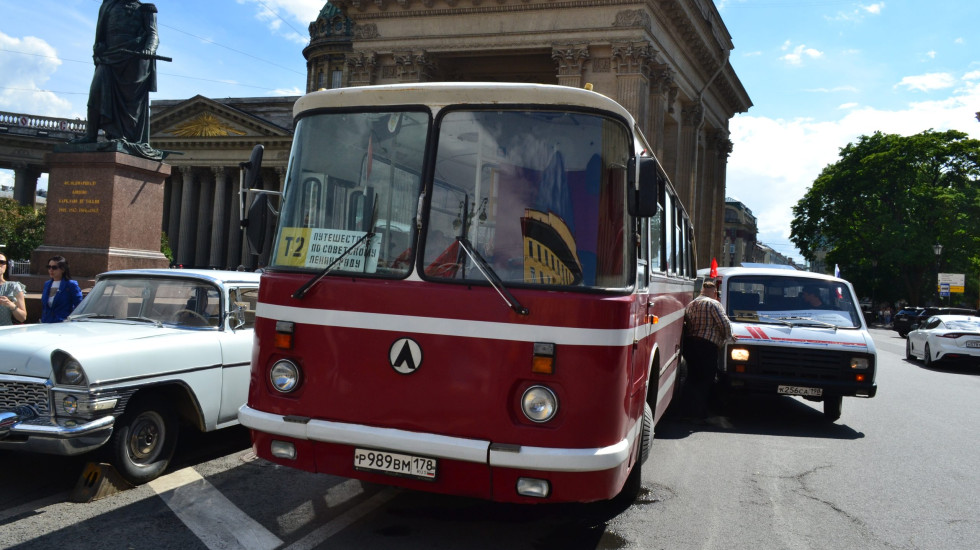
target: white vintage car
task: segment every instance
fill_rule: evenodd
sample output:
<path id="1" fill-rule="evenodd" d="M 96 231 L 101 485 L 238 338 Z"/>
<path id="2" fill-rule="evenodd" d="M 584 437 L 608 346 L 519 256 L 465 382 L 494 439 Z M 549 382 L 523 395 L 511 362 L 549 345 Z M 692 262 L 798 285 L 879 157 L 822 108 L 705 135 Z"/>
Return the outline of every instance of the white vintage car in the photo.
<path id="1" fill-rule="evenodd" d="M 8 326 L 0 329 L 0 450 L 76 455 L 104 447 L 105 454 L 121 475 L 132 484 L 144 483 L 162 474 L 173 455 L 180 423 L 209 431 L 237 424 L 237 410 L 247 399 L 255 308 L 260 277 L 257 273 L 196 270 L 146 269 L 107 272 L 99 276 L 93 289 L 65 323 Z"/>
<path id="2" fill-rule="evenodd" d="M 843 396 L 871 398 L 876 395 L 876 348 L 867 327 L 851 284 L 839 278 L 791 269 L 743 264 L 743 267 L 719 268 L 720 299 L 732 324 L 735 341 L 727 346 L 718 374 L 723 390 L 800 396 L 811 401 L 822 402 L 825 418 L 832 422 L 841 417 Z"/>

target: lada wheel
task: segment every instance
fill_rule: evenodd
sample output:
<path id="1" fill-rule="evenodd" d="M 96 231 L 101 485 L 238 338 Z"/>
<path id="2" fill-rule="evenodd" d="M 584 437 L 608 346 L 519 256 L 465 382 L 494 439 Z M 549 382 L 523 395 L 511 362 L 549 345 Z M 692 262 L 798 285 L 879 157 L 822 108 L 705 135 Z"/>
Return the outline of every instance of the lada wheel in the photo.
<path id="1" fill-rule="evenodd" d="M 826 396 L 823 402 L 823 408 L 825 419 L 828 421 L 833 422 L 839 419 L 842 413 L 842 408 L 843 396 Z"/>
<path id="2" fill-rule="evenodd" d="M 172 410 L 155 400 L 147 400 L 131 404 L 117 422 L 110 442 L 113 464 L 122 477 L 134 485 L 142 484 L 157 478 L 167 467 L 176 447 L 177 429 L 176 417 Z"/>

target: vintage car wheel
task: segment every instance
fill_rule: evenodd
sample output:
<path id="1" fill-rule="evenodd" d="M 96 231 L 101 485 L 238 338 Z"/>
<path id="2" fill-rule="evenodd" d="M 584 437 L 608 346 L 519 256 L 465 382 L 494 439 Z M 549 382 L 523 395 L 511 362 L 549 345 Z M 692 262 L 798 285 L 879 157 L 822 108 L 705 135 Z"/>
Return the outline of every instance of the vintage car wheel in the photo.
<path id="1" fill-rule="evenodd" d="M 843 396 L 826 396 L 823 402 L 823 408 L 824 416 L 827 421 L 834 422 L 840 418 L 842 413 L 842 408 Z"/>
<path id="2" fill-rule="evenodd" d="M 157 400 L 147 400 L 132 404 L 117 422 L 111 441 L 112 463 L 123 478 L 135 485 L 143 484 L 156 478 L 164 472 L 175 450 L 178 429 L 176 416 L 172 410 Z"/>

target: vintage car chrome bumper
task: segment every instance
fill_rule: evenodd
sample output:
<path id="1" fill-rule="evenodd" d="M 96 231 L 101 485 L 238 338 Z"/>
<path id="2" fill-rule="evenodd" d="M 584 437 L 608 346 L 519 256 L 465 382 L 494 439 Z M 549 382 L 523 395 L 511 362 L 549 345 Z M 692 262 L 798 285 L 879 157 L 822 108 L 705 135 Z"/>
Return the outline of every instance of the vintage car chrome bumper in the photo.
<path id="1" fill-rule="evenodd" d="M 0 450 L 16 450 L 63 455 L 78 455 L 95 449 L 106 443 L 111 435 L 115 419 L 112 415 L 81 423 L 65 419 L 54 419 L 50 417 L 38 415 L 33 408 L 24 406 L 9 411 L 0 411 Z"/>

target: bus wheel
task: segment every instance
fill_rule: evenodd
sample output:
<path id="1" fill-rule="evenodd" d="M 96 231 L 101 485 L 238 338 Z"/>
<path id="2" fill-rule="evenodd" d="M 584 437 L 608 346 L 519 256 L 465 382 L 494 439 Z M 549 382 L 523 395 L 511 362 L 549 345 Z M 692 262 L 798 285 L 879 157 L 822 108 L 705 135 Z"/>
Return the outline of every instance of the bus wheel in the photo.
<path id="1" fill-rule="evenodd" d="M 642 421 L 641 434 L 641 441 L 640 454 L 638 464 L 644 464 L 649 457 L 653 441 L 653 415 L 651 407 L 649 403 L 645 403 Z"/>
<path id="2" fill-rule="evenodd" d="M 826 396 L 823 402 L 823 409 L 825 418 L 827 421 L 834 422 L 840 418 L 842 411 L 842 406 L 843 396 Z"/>

